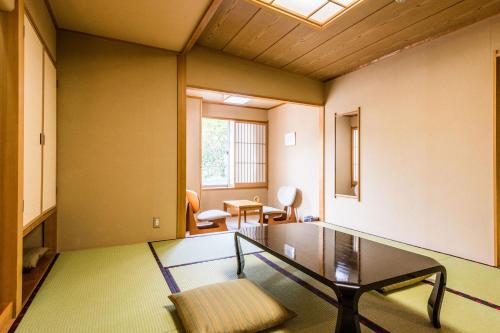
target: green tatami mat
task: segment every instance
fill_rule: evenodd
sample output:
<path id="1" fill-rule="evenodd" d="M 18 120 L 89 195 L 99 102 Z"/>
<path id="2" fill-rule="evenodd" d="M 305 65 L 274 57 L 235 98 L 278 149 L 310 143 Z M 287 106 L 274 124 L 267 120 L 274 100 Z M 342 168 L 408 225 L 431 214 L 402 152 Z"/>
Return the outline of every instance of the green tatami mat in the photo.
<path id="1" fill-rule="evenodd" d="M 152 243 L 158 256 L 164 267 L 209 260 L 227 257 L 235 255 L 234 238 L 234 233 L 223 233 L 219 234 L 194 237 L 176 240 L 156 242 Z M 260 251 L 260 249 L 243 240 L 242 242 L 243 253 L 247 253 Z"/>
<path id="2" fill-rule="evenodd" d="M 122 246 L 62 253 L 49 274 L 21 322 L 15 333 L 98 332 L 176 332 L 175 318 L 164 306 L 173 306 L 168 297 L 170 292 L 147 243 L 127 246 Z"/>
<path id="3" fill-rule="evenodd" d="M 431 291 L 432 287 L 421 283 L 413 288 L 397 291 L 386 297 L 374 291 L 366 294 L 360 300 L 360 313 L 367 318 L 383 328 L 391 332 L 494 332 L 500 326 L 500 318 L 498 311 L 468 300 L 462 297 L 448 293 L 446 295 L 441 315 L 443 327 L 438 331 L 432 327 L 427 316 L 427 300 Z M 282 327 L 272 331 L 281 332 L 330 332 L 334 330 L 336 319 L 337 309 L 333 306 L 305 288 L 276 270 L 253 255 L 247 255 L 245 271 L 246 277 L 260 285 L 287 307 L 296 312 L 298 316 Z M 185 290 L 208 284 L 232 279 L 236 279 L 236 259 L 232 258 L 178 267 L 169 269 L 181 290 Z M 269 254 L 262 255 L 302 280 L 334 298 L 334 292 L 327 287 Z M 372 330 L 361 324 L 362 332 L 372 332 Z"/>
<path id="4" fill-rule="evenodd" d="M 325 223 L 319 223 L 323 226 L 361 237 L 408 251 L 421 254 L 433 258 L 443 265 L 447 270 L 447 287 L 470 295 L 495 304 L 500 305 L 500 275 L 500 269 L 482 264 L 477 263 L 449 255 L 428 250 L 367 234 Z M 432 276 L 431 280 L 435 279 Z"/>
<path id="5" fill-rule="evenodd" d="M 293 282 L 263 263 L 253 255 L 247 255 L 245 271 L 247 278 L 257 283 L 266 290 L 281 303 L 298 314 L 298 316 L 290 320 L 284 326 L 268 331 L 272 332 L 334 332 L 335 328 L 337 312 L 334 307 L 322 299 L 316 296 L 306 289 Z M 215 261 L 173 268 L 170 271 L 181 290 L 186 290 L 213 283 L 236 279 L 236 258 L 231 258 Z M 363 327 L 363 332 L 371 332 Z"/>
<path id="6" fill-rule="evenodd" d="M 427 313 L 427 301 L 433 287 L 422 283 L 409 288 L 398 290 L 385 296 L 376 292 L 365 293 L 361 298 L 359 306 L 360 313 L 391 332 L 444 332 L 448 333 L 455 332 L 496 332 L 500 324 L 500 312 L 494 309 L 446 291 L 441 314 L 441 322 L 443 327 L 438 331 L 431 326 Z M 265 257 L 322 291 L 334 297 L 334 293 L 326 286 L 269 254 L 265 253 Z M 496 285 L 490 284 L 491 289 Z M 248 274 L 246 267 L 244 271 Z"/>

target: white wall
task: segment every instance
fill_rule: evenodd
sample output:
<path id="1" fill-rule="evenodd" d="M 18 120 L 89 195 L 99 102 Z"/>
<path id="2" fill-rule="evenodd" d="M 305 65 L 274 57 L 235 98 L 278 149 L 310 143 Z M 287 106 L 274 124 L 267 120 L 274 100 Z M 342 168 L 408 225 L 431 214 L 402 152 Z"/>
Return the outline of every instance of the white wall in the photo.
<path id="1" fill-rule="evenodd" d="M 326 153 L 325 157 L 326 217 L 329 222 L 362 231 L 493 265 L 493 145 L 493 69 L 492 64 L 493 50 L 500 47 L 500 15 L 471 26 L 329 82 L 326 87 Z M 344 198 L 334 199 L 334 167 L 333 114 L 351 111 L 361 105 L 361 202 Z"/>
<path id="2" fill-rule="evenodd" d="M 269 124 L 269 180 L 268 201 L 271 206 L 282 208 L 277 199 L 277 194 L 279 187 L 288 185 L 297 187 L 301 194 L 296 203 L 297 211 L 300 219 L 307 215 L 319 216 L 320 212 L 321 150 L 322 136 L 320 130 L 320 108 L 296 104 L 286 104 L 269 110 L 268 114 Z M 296 146 L 284 146 L 284 134 L 296 131 Z"/>

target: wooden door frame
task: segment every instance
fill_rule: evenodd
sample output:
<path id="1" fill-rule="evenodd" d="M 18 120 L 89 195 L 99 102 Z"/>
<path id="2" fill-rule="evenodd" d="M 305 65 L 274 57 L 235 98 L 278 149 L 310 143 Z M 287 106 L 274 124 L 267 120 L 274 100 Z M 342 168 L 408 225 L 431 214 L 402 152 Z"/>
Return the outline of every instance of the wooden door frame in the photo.
<path id="1" fill-rule="evenodd" d="M 1 116 L 0 129 L 2 136 L 0 143 L 0 149 L 3 154 L 0 164 L 0 221 L 0 261 L 1 265 L 0 270 L 2 284 L 0 288 L 0 305 L 7 304 L 4 310 L 13 313 L 0 313 L 0 319 L 7 320 L 14 318 L 21 310 L 22 304 L 21 300 L 22 286 L 22 265 L 23 219 L 22 215 L 23 201 L 23 165 L 24 161 L 23 154 L 23 134 L 24 66 L 24 38 L 23 34 L 25 13 L 24 8 L 24 0 L 16 0 L 14 11 L 1 13 L 5 21 L 4 27 L 8 32 L 5 42 L 6 46 L 6 60 L 4 65 L 7 70 L 1 87 L 6 103 L 0 107 Z"/>
<path id="2" fill-rule="evenodd" d="M 177 238 L 185 238 L 186 222 L 186 201 L 185 197 L 186 177 L 186 136 L 187 132 L 186 127 L 187 114 L 186 109 L 187 97 L 192 97 L 187 95 L 187 88 L 191 88 L 216 91 L 220 92 L 222 91 L 215 88 L 193 86 L 186 83 L 186 73 L 185 56 L 181 55 L 178 58 L 178 143 L 177 150 L 178 162 L 177 197 Z M 279 100 L 285 102 L 275 107 L 288 103 L 313 107 L 317 107 L 319 111 L 320 151 L 319 196 L 319 216 L 321 221 L 324 221 L 325 215 L 325 134 L 325 123 L 326 105 L 321 105 L 276 98 L 270 97 L 266 97 L 269 99 Z M 259 96 L 237 91 L 225 92 L 233 94 L 249 96 L 259 98 Z M 201 173 L 201 164 L 200 166 L 200 175 Z M 199 194 L 201 197 L 201 190 Z"/>
<path id="3" fill-rule="evenodd" d="M 497 111 L 497 81 L 499 78 L 497 76 L 497 63 L 500 59 L 500 50 L 495 50 L 492 57 L 493 67 L 493 199 L 494 237 L 494 262 L 496 266 L 500 266 L 500 223 L 498 214 L 499 202 L 498 204 L 499 196 L 498 189 L 499 181 L 498 183 L 497 153 L 497 149 L 500 149 L 500 138 L 497 132 Z"/>

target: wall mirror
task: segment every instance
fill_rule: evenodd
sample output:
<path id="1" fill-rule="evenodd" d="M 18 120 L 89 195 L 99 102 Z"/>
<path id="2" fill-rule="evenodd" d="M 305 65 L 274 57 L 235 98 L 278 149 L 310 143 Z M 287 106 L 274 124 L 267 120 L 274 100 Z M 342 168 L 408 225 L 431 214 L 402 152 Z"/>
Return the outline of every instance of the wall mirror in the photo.
<path id="1" fill-rule="evenodd" d="M 361 109 L 359 108 L 354 111 L 347 113 L 335 114 L 335 197 L 339 196 L 360 199 L 360 136 L 361 130 L 360 123 Z"/>

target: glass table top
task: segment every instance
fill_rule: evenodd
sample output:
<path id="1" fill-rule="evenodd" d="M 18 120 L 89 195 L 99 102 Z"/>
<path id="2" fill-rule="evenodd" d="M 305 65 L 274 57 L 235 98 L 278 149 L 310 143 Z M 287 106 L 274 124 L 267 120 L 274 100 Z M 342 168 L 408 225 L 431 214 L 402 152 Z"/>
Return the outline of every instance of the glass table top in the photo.
<path id="1" fill-rule="evenodd" d="M 255 244 L 277 255 L 292 261 L 323 277 L 332 282 L 357 285 L 367 285 L 398 277 L 408 275 L 441 265 L 431 258 L 358 237 L 314 224 L 304 223 L 291 223 L 278 225 L 249 227 L 241 229 L 238 234 Z"/>

